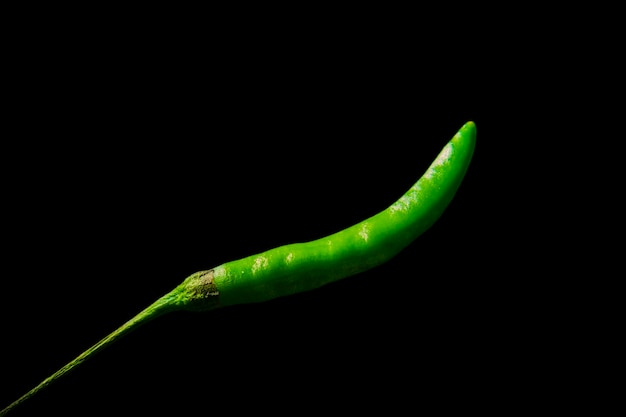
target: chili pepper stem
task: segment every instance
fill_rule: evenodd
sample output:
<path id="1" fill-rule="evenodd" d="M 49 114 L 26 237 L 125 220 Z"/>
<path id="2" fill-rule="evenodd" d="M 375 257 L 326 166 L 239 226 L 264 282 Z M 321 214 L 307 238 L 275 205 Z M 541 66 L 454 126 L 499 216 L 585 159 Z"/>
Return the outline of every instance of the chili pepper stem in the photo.
<path id="1" fill-rule="evenodd" d="M 160 298 L 117 329 L 85 351 L 19 398 L 2 410 L 0 412 L 0 417 L 7 415 L 12 410 L 33 396 L 38 392 L 70 372 L 86 360 L 112 343 L 151 320 L 175 309 L 172 302 L 173 296 L 172 292 Z"/>

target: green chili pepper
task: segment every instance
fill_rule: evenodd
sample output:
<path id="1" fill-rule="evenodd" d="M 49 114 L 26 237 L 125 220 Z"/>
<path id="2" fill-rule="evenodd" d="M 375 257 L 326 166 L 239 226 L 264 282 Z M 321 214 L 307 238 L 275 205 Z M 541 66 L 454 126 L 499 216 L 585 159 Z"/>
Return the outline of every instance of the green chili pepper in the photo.
<path id="1" fill-rule="evenodd" d="M 444 148 L 421 178 L 397 201 L 381 212 L 359 223 L 329 236 L 305 243 L 288 244 L 265 252 L 221 265 L 209 270 L 197 272 L 191 275 L 169 293 L 159 299 L 132 319 L 87 350 L 0 412 L 0 416 L 4 416 L 11 410 L 109 344 L 146 322 L 165 313 L 177 310 L 205 311 L 237 304 L 261 302 L 276 298 L 314 289 L 337 280 L 368 270 L 389 260 L 430 227 L 441 215 L 451 201 L 462 181 L 472 158 L 475 145 L 476 125 L 471 121 L 464 124 Z"/>

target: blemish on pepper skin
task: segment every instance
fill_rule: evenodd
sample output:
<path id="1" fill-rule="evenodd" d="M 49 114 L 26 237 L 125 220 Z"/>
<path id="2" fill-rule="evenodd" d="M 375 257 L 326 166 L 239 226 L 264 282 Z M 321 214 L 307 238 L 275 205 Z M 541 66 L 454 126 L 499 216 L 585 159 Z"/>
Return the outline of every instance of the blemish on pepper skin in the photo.
<path id="1" fill-rule="evenodd" d="M 441 165 L 448 161 L 452 153 L 452 146 L 449 142 L 442 150 L 438 156 L 435 160 L 432 165 L 437 166 Z"/>
<path id="2" fill-rule="evenodd" d="M 444 164 L 448 162 L 453 151 L 452 144 L 448 143 L 442 150 L 433 162 L 425 174 L 424 177 L 428 179 L 432 178 L 436 173 L 435 169 Z"/>
<path id="3" fill-rule="evenodd" d="M 194 277 L 190 280 L 188 285 L 189 291 L 193 298 L 200 300 L 218 296 L 219 292 L 214 281 L 214 269 L 205 271 L 201 271 L 194 275 Z"/>
<path id="4" fill-rule="evenodd" d="M 198 311 L 206 311 L 216 307 L 219 303 L 220 292 L 215 282 L 215 273 L 214 269 L 204 271 L 199 271 L 188 278 L 185 282 L 185 288 L 187 296 L 186 302 L 188 306 L 187 309 Z"/>
<path id="5" fill-rule="evenodd" d="M 362 239 L 366 242 L 368 241 L 369 235 L 369 228 L 367 223 L 363 223 L 358 233 L 361 238 Z"/>
<path id="6" fill-rule="evenodd" d="M 390 208 L 390 212 L 393 213 L 400 211 L 401 212 L 408 211 L 411 205 L 416 202 L 416 197 L 417 193 L 407 193 L 395 202 Z M 419 191 L 419 188 L 417 188 L 413 191 Z"/>
<path id="7" fill-rule="evenodd" d="M 288 264 L 292 262 L 294 258 L 294 255 L 291 251 L 285 258 L 285 262 Z"/>
<path id="8" fill-rule="evenodd" d="M 214 282 L 214 271 L 215 270 L 211 269 L 200 275 L 200 282 L 206 297 L 207 296 L 218 296 L 219 292 Z"/>
<path id="9" fill-rule="evenodd" d="M 259 270 L 268 266 L 268 262 L 267 258 L 263 256 L 258 256 L 255 260 L 251 268 L 251 270 L 253 274 L 259 271 Z"/>

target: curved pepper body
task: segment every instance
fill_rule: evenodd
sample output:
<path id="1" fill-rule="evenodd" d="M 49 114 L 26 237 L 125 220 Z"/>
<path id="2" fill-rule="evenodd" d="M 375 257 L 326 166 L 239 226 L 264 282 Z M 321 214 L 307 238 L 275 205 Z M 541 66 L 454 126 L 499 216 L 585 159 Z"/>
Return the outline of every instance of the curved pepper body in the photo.
<path id="1" fill-rule="evenodd" d="M 454 196 L 463 179 L 472 157 L 475 145 L 476 129 L 473 122 L 467 122 L 454 136 L 420 179 L 397 201 L 381 212 L 355 225 L 326 237 L 305 243 L 289 244 L 255 255 L 227 263 L 210 270 L 196 272 L 185 279 L 181 284 L 149 306 L 119 328 L 82 353 L 1 411 L 2 417 L 53 382 L 61 378 L 87 359 L 144 323 L 168 312 L 181 309 L 204 311 L 235 304 L 259 302 L 316 288 L 342 278 L 362 272 L 389 260 L 431 226 L 442 214 Z"/>

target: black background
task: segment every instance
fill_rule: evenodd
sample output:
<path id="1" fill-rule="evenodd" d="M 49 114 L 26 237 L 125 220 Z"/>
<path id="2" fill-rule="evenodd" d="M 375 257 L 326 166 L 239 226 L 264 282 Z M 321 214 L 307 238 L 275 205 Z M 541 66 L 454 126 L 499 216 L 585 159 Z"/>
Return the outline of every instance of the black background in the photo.
<path id="1" fill-rule="evenodd" d="M 537 359 L 551 355 L 548 341 L 561 317 L 549 307 L 554 288 L 541 281 L 532 264 L 544 254 L 526 246 L 524 240 L 537 238 L 524 217 L 511 214 L 529 203 L 518 186 L 525 174 L 511 162 L 542 144 L 534 134 L 543 116 L 536 101 L 520 104 L 520 97 L 532 97 L 532 82 L 506 71 L 515 60 L 505 57 L 483 67 L 471 41 L 460 38 L 434 58 L 426 53 L 414 32 L 401 29 L 385 38 L 346 35 L 330 41 L 311 35 L 293 38 L 281 33 L 242 37 L 234 46 L 200 30 L 171 39 L 143 33 L 115 43 L 108 36 L 49 40 L 40 36 L 15 64 L 15 97 L 8 115 L 17 128 L 3 153 L 3 209 L 2 338 L 0 405 L 8 404 L 181 282 L 189 274 L 284 244 L 311 240 L 345 228 L 389 206 L 420 177 L 445 144 L 467 120 L 475 121 L 478 131 L 475 156 L 460 190 L 440 220 L 394 259 L 380 267 L 311 292 L 254 305 L 237 306 L 208 313 L 172 313 L 142 327 L 87 362 L 16 410 L 15 415 L 92 415 L 97 412 L 182 415 L 224 407 L 230 411 L 354 410 L 380 406 L 388 411 L 423 405 L 488 404 L 491 398 L 515 397 L 522 388 L 510 382 L 534 374 Z"/>

